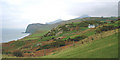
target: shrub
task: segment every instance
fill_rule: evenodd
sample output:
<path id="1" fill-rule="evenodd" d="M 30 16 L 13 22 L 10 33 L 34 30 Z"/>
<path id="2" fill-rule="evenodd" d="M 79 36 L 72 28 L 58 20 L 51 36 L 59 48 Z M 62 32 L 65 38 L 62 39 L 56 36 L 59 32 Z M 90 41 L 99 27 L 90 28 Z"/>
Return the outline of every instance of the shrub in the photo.
<path id="1" fill-rule="evenodd" d="M 53 36 L 51 39 L 55 39 Z"/>
<path id="2" fill-rule="evenodd" d="M 88 37 L 84 35 L 80 35 L 82 36 L 78 36 L 69 40 L 73 41 L 79 41 Z"/>
<path id="3" fill-rule="evenodd" d="M 2 54 L 11 54 L 11 52 L 8 52 L 2 51 Z"/>
<path id="4" fill-rule="evenodd" d="M 33 53 L 30 51 L 24 51 L 24 53 Z"/>
<path id="5" fill-rule="evenodd" d="M 23 53 L 21 51 L 17 50 L 13 52 L 13 55 L 17 57 L 23 57 Z"/>
<path id="6" fill-rule="evenodd" d="M 111 21 L 111 23 L 116 23 L 113 21 Z"/>
<path id="7" fill-rule="evenodd" d="M 48 44 L 41 47 L 43 49 L 47 49 L 51 48 L 50 44 Z"/>
<path id="8" fill-rule="evenodd" d="M 53 42 L 50 44 L 52 47 L 58 47 L 65 46 L 65 41 L 61 40 L 57 40 Z"/>
<path id="9" fill-rule="evenodd" d="M 38 51 L 42 49 L 41 47 L 37 49 L 35 50 Z"/>
<path id="10" fill-rule="evenodd" d="M 65 46 L 65 41 L 61 40 L 53 40 L 55 41 L 51 43 L 46 45 L 42 46 L 35 51 L 38 51 L 43 49 L 47 49 L 57 47 Z"/>
<path id="11" fill-rule="evenodd" d="M 66 27 L 65 26 L 65 25 L 61 26 L 58 28 L 62 28 L 63 31 L 68 31 L 70 30 Z"/>
<path id="12" fill-rule="evenodd" d="M 107 31 L 112 30 L 118 28 L 113 25 L 108 25 L 110 26 L 104 26 L 100 28 L 99 28 L 95 31 L 98 33 L 104 32 L 102 31 Z"/>

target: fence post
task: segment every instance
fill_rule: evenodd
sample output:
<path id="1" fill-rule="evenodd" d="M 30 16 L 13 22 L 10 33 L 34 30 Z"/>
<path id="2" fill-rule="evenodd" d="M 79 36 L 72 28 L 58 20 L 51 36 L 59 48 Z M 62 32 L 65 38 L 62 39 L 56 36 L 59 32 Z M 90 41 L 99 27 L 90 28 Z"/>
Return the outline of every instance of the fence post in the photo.
<path id="1" fill-rule="evenodd" d="M 101 37 L 102 39 L 102 33 L 100 33 Z"/>
<path id="2" fill-rule="evenodd" d="M 44 49 L 44 56 L 46 56 L 46 49 Z"/>
<path id="3" fill-rule="evenodd" d="M 73 46 L 75 46 L 75 43 L 73 39 Z"/>

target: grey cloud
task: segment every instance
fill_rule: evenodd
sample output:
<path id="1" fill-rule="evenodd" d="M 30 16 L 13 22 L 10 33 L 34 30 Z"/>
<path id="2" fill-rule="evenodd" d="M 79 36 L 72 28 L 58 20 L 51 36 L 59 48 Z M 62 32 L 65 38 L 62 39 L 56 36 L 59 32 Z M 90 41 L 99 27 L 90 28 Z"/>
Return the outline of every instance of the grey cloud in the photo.
<path id="1" fill-rule="evenodd" d="M 85 2 L 87 3 L 83 2 L 85 3 L 81 2 L 83 3 L 78 2 L 74 2 L 73 4 L 73 2 L 69 2 L 69 0 L 66 0 L 66 5 L 67 5 L 69 6 L 65 8 L 67 9 L 66 12 L 68 15 L 76 16 L 80 16 L 86 14 L 90 15 L 91 16 L 117 16 L 117 14 L 118 12 L 117 13 L 118 8 L 117 4 L 119 3 L 115 2 Z M 32 4 L 34 4 L 38 5 L 43 2 L 39 0 L 33 0 L 35 1 L 31 0 L 22 0 L 25 1 L 21 4 L 23 5 L 12 5 L 5 2 L 1 2 L 0 4 L 2 7 L 2 17 L 3 27 L 12 28 L 10 27 L 14 28 L 12 27 L 16 28 L 17 27 L 21 28 L 26 25 L 27 27 L 27 23 L 28 25 L 30 21 L 25 19 L 21 19 L 20 16 L 22 13 L 22 11 L 20 11 L 20 7 L 23 7 L 32 6 Z"/>
<path id="2" fill-rule="evenodd" d="M 69 14 L 73 15 L 74 16 L 79 16 L 85 14 L 87 14 L 93 16 L 117 16 L 118 11 L 117 13 L 118 9 L 117 2 L 96 2 L 92 3 L 80 3 L 76 4 L 73 6 L 71 6 L 73 7 L 69 9 Z"/>

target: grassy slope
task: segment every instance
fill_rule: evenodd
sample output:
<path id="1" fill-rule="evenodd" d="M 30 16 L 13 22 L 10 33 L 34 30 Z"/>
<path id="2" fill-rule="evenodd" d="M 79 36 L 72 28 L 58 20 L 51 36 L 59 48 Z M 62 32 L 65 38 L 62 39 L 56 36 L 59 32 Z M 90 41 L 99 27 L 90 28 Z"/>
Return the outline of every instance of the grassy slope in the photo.
<path id="1" fill-rule="evenodd" d="M 82 57 L 82 58 L 87 57 L 94 57 L 92 56 L 97 57 L 117 57 L 117 52 L 118 48 L 117 50 L 117 44 L 115 46 L 114 43 L 118 43 L 117 42 L 117 37 L 113 36 L 112 35 L 110 39 L 110 37 L 104 38 L 103 39 L 103 40 L 94 41 L 94 42 L 87 44 L 85 44 L 81 46 L 76 48 L 72 47 L 73 48 L 68 48 L 59 53 L 55 53 L 55 55 L 44 56 L 47 57 L 54 57 L 52 58 L 56 57 L 60 58 L 59 57 L 61 58 L 68 57 L 66 58 L 70 57 L 68 58 Z M 50 37 L 45 37 L 42 39 L 39 38 L 44 35 L 44 34 L 48 32 L 46 31 L 43 32 L 42 30 L 42 34 L 40 31 L 38 34 L 38 32 L 31 35 L 15 42 L 10 45 L 15 45 L 14 49 L 16 49 L 20 48 L 25 45 L 27 44 L 25 43 L 30 42 L 27 40 L 32 40 L 30 41 L 36 40 L 36 42 L 31 44 L 31 47 L 33 45 L 34 46 L 40 42 L 43 41 L 49 40 L 52 38 Z M 61 34 L 58 36 L 56 37 L 63 36 L 69 37 L 75 34 L 70 34 L 72 33 L 76 33 L 76 31 L 71 31 L 69 32 L 68 32 Z M 92 31 L 88 31 L 85 33 L 83 34 L 89 36 L 94 34 L 94 30 Z M 113 42 L 113 45 L 109 46 L 109 42 L 110 43 L 112 44 Z M 88 28 L 80 28 L 84 30 L 83 31 Z M 91 50 L 90 51 L 90 52 L 87 51 Z M 79 35 L 81 35 L 80 33 Z M 103 52 L 103 56 L 102 54 Z M 115 38 L 112 38 L 113 37 Z M 111 40 L 108 40 L 109 39 Z M 110 54 L 107 54 L 108 53 Z M 99 55 L 96 55 L 97 54 Z"/>
<path id="2" fill-rule="evenodd" d="M 114 33 L 113 35 L 103 38 L 104 39 L 94 40 L 94 41 L 87 44 L 84 44 L 78 47 L 76 47 L 68 48 L 58 53 L 57 51 L 54 55 L 43 56 L 45 57 L 43 58 L 117 58 L 118 56 L 118 40 L 116 35 Z"/>
<path id="3" fill-rule="evenodd" d="M 36 33 L 34 33 L 28 36 L 23 38 L 24 39 L 21 39 L 22 41 L 25 40 L 23 41 L 28 40 L 34 40 L 41 39 L 39 38 L 48 32 L 47 30 L 43 31 L 39 31 Z"/>

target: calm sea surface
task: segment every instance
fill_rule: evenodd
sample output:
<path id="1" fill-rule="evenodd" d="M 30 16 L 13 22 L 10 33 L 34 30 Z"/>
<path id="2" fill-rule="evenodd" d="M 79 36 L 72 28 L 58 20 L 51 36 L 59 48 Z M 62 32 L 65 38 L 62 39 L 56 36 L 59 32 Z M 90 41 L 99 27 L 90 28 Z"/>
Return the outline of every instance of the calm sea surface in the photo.
<path id="1" fill-rule="evenodd" d="M 8 42 L 14 40 L 20 39 L 24 37 L 30 35 L 27 33 L 21 33 L 25 31 L 25 29 L 2 29 L 2 42 Z"/>

